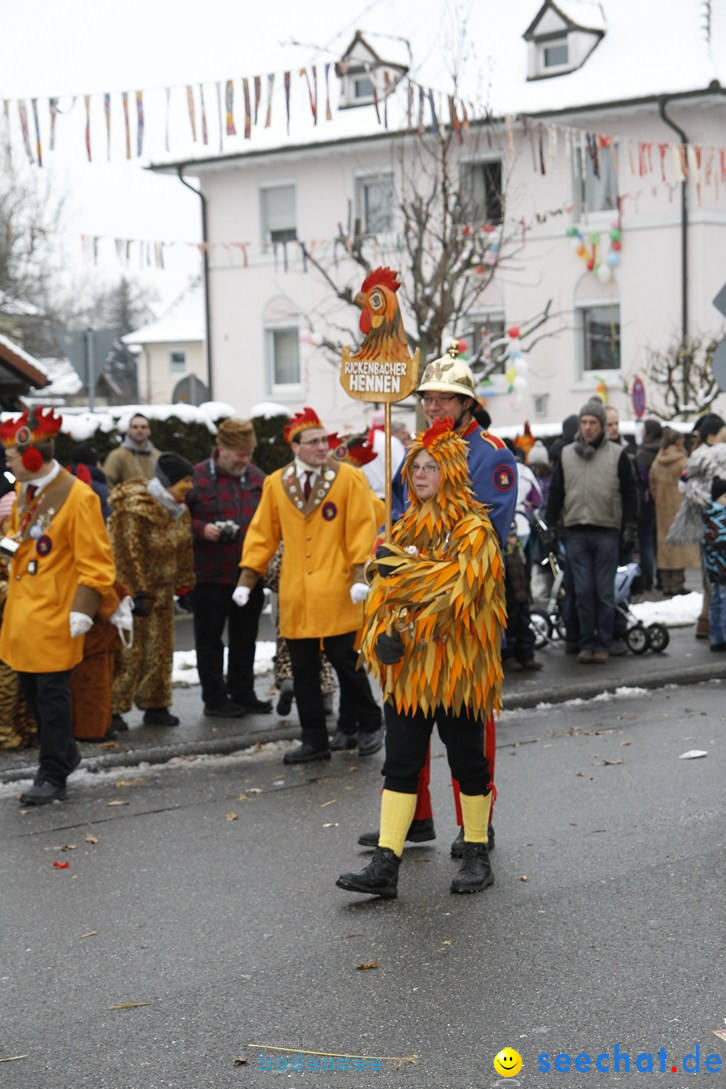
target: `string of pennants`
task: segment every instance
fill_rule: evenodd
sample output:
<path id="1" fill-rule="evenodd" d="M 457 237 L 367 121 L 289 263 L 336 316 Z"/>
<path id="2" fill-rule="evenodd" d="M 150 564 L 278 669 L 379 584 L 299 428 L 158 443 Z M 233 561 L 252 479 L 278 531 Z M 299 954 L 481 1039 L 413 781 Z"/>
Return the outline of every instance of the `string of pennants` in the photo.
<path id="1" fill-rule="evenodd" d="M 42 168 L 47 151 L 55 151 L 60 121 L 82 101 L 86 159 L 112 158 L 114 131 L 120 122 L 122 130 L 121 146 L 126 159 L 142 158 L 148 134 L 150 94 L 163 90 L 163 134 L 165 151 L 170 153 L 172 97 L 183 96 L 182 109 L 187 117 L 186 132 L 193 142 L 209 147 L 215 127 L 221 153 L 224 149 L 224 137 L 252 139 L 254 129 L 269 129 L 273 123 L 273 111 L 279 102 L 275 89 L 283 87 L 286 134 L 290 135 L 291 103 L 295 78 L 302 89 L 314 125 L 334 120 L 332 88 L 336 66 L 328 62 L 274 73 L 165 88 L 60 97 L 2 99 L 5 159 L 11 160 L 13 151 L 11 134 L 16 118 L 28 162 Z M 461 143 L 474 125 L 491 147 L 499 146 L 513 157 L 517 147 L 517 134 L 521 130 L 530 146 L 533 171 L 543 176 L 560 157 L 562 147 L 569 158 L 580 148 L 582 169 L 587 161 L 598 178 L 608 159 L 617 174 L 627 168 L 632 176 L 672 186 L 693 178 L 698 202 L 702 186 L 713 186 L 717 196 L 726 184 L 726 146 L 690 145 L 617 136 L 512 114 L 497 118 L 477 110 L 472 102 L 425 87 L 406 76 L 398 81 L 384 68 L 382 91 L 376 76 L 376 66 L 364 65 L 371 78 L 374 108 L 379 125 L 412 131 L 453 132 Z M 102 112 L 105 134 L 105 156 L 98 154 L 98 129 L 91 122 Z M 155 96 L 153 124 L 159 134 Z M 347 61 L 341 61 L 336 70 L 344 75 Z M 394 116 L 388 105 L 395 100 L 398 107 Z M 216 113 L 216 126 L 209 122 Z"/>

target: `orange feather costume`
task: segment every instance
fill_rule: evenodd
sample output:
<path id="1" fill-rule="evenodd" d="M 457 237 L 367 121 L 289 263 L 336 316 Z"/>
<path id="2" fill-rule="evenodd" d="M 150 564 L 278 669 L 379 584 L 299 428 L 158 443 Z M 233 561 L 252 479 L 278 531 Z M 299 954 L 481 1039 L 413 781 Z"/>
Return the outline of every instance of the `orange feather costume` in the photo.
<path id="1" fill-rule="evenodd" d="M 478 718 L 500 709 L 502 676 L 500 645 L 506 618 L 503 563 L 497 537 L 484 506 L 473 497 L 468 476 L 467 444 L 450 428 L 452 421 L 439 420 L 412 444 L 402 473 L 412 499 L 407 513 L 394 525 L 388 558 L 375 561 L 373 568 L 396 570 L 394 577 L 373 576 L 361 652 L 370 671 L 379 679 L 386 699 L 403 715 L 421 710 L 427 715 L 440 706 L 458 714 L 466 711 Z M 410 466 L 422 449 L 432 456 L 443 472 L 437 495 L 421 503 L 410 480 Z M 391 628 L 398 632 L 404 645 L 403 658 L 394 665 L 383 665 L 375 654 L 376 639 Z M 406 551 L 413 546 L 416 556 Z"/>

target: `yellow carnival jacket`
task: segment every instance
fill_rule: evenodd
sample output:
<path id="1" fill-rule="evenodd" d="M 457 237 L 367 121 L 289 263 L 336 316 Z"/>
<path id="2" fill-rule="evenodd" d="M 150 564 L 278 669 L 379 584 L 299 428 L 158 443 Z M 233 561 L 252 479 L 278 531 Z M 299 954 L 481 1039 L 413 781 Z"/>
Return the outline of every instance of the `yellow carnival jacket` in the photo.
<path id="1" fill-rule="evenodd" d="M 354 581 L 363 581 L 363 566 L 372 553 L 378 526 L 368 483 L 360 469 L 329 459 L 322 468 L 314 490 L 305 502 L 293 464 L 275 472 L 265 479 L 261 500 L 247 531 L 242 555 L 239 585 L 253 586 L 264 573 L 280 542 L 284 541 L 279 593 L 280 634 L 287 638 L 320 638 L 359 630 L 363 619 L 363 606 L 351 603 L 350 588 Z"/>

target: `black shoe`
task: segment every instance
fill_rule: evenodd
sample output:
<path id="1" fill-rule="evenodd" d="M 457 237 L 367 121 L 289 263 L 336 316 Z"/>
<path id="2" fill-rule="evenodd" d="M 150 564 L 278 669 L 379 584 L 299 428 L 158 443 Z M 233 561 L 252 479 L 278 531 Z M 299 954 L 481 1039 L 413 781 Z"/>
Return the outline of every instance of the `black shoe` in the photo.
<path id="1" fill-rule="evenodd" d="M 710 650 L 713 652 L 721 652 L 726 650 L 726 643 L 715 643 L 710 645 Z"/>
<path id="2" fill-rule="evenodd" d="M 406 842 L 418 843 L 432 841 L 437 837 L 434 828 L 433 818 L 418 819 L 414 819 L 409 827 L 406 838 Z M 376 848 L 378 844 L 379 834 L 379 830 L 361 834 L 358 839 L 358 843 L 363 846 Z"/>
<path id="3" fill-rule="evenodd" d="M 283 763 L 287 765 L 292 765 L 322 760 L 328 760 L 332 757 L 329 749 L 321 750 L 317 750 L 307 743 L 303 743 L 295 749 L 288 752 L 283 756 Z"/>
<path id="4" fill-rule="evenodd" d="M 21 794 L 20 799 L 21 805 L 38 806 L 49 804 L 57 800 L 65 800 L 67 796 L 65 785 L 58 785 L 45 781 L 36 782 L 26 791 Z"/>
<path id="5" fill-rule="evenodd" d="M 180 719 L 169 712 L 168 708 L 153 708 L 145 710 L 143 721 L 144 725 L 163 726 L 167 726 L 171 727 L 180 725 Z"/>
<path id="6" fill-rule="evenodd" d="M 286 717 L 290 712 L 294 696 L 293 682 L 290 678 L 280 682 L 279 694 L 275 712 L 282 717 Z"/>
<path id="7" fill-rule="evenodd" d="M 382 726 L 373 732 L 363 733 L 359 735 L 358 746 L 358 752 L 360 757 L 365 757 L 373 755 L 383 747 L 384 739 L 384 728 Z"/>
<path id="8" fill-rule="evenodd" d="M 89 744 L 103 743 L 115 739 L 118 735 L 116 729 L 110 728 L 105 735 L 97 737 L 85 737 L 79 740 L 84 744 Z"/>
<path id="9" fill-rule="evenodd" d="M 383 898 L 395 898 L 397 894 L 398 873 L 401 860 L 391 849 L 376 847 L 371 860 L 366 868 L 358 874 L 350 873 L 342 874 L 336 882 L 337 887 L 350 891 L 379 896 Z"/>
<path id="10" fill-rule="evenodd" d="M 333 751 L 339 751 L 356 749 L 358 746 L 358 737 L 357 733 L 352 734 L 348 734 L 341 730 L 337 730 L 330 740 L 330 749 Z"/>
<path id="11" fill-rule="evenodd" d="M 237 704 L 228 697 L 225 701 L 215 705 L 204 705 L 204 714 L 208 717 L 233 718 L 238 718 L 243 717 L 246 713 L 245 708 Z"/>
<path id="12" fill-rule="evenodd" d="M 452 858 L 459 859 L 463 857 L 464 841 L 464 828 L 461 827 L 458 835 L 451 845 L 450 854 Z M 495 831 L 491 822 L 488 826 L 488 848 L 490 852 L 494 850 L 495 846 Z"/>
<path id="13" fill-rule="evenodd" d="M 491 869 L 488 846 L 482 843 L 472 843 L 464 842 L 462 864 L 458 873 L 451 883 L 450 889 L 451 893 L 473 893 L 481 891 L 494 883 L 494 877 Z"/>
<path id="14" fill-rule="evenodd" d="M 127 732 L 129 728 L 128 724 L 123 718 L 121 714 L 116 713 L 112 715 L 111 725 L 111 729 L 117 732 Z"/>
<path id="15" fill-rule="evenodd" d="M 240 701 L 242 707 L 249 713 L 268 714 L 272 712 L 273 706 L 271 701 L 265 701 L 258 699 L 254 694 L 244 700 Z"/>

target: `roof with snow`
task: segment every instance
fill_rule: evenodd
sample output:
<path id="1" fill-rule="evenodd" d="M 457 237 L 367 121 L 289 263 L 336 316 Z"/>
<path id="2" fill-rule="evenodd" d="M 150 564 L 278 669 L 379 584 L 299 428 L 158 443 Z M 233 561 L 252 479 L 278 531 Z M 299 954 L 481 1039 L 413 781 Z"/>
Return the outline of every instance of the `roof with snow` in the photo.
<path id="1" fill-rule="evenodd" d="M 20 379 L 22 385 L 27 387 L 44 388 L 48 383 L 48 379 L 40 363 L 16 343 L 7 337 L 0 334 L 0 364 L 12 376 L 11 381 Z M 6 385 L 9 383 L 0 380 L 0 385 Z"/>
<path id="2" fill-rule="evenodd" d="M 121 339 L 123 343 L 129 346 L 133 345 L 200 342 L 204 341 L 204 320 L 203 291 L 201 282 L 196 281 L 184 291 L 158 319 L 139 329 L 125 335 Z"/>
<path id="3" fill-rule="evenodd" d="M 456 75 L 458 97 L 471 105 L 468 117 L 544 116 L 671 95 L 719 94 L 726 83 L 726 1 L 663 0 L 520 0 L 516 3 L 494 5 L 492 0 L 475 0 L 458 7 L 444 0 L 374 0 L 343 9 L 337 0 L 317 0 L 316 5 L 299 5 L 285 14 L 285 41 L 266 24 L 254 38 L 259 54 L 257 71 L 275 72 L 275 79 L 262 75 L 258 117 L 251 119 L 249 140 L 244 136 L 245 120 L 239 92 L 236 107 L 236 135 L 220 137 L 221 154 L 208 153 L 218 146 L 212 135 L 207 149 L 187 141 L 188 158 L 175 153 L 157 161 L 151 169 L 185 166 L 191 174 L 198 163 L 214 164 L 236 158 L 330 142 L 380 136 L 408 127 L 409 86 L 426 91 L 426 124 L 430 119 L 428 89 L 435 108 L 448 120 L 448 96 Z M 341 81 L 334 69 L 351 49 L 356 57 L 365 42 L 384 65 L 404 65 L 408 71 L 385 101 L 341 109 Z M 538 23 L 545 19 L 577 32 L 594 34 L 599 41 L 578 67 L 540 79 L 527 78 L 531 44 L 525 39 L 528 32 L 536 38 Z M 283 73 L 288 73 L 290 94 L 288 119 Z M 331 120 L 325 120 L 329 96 Z M 413 109 L 419 109 L 417 89 Z"/>

